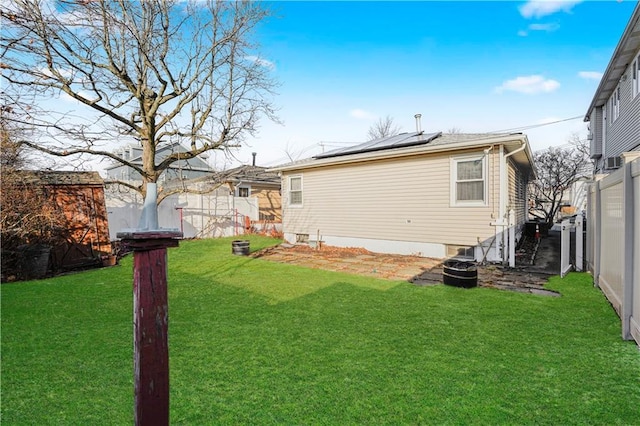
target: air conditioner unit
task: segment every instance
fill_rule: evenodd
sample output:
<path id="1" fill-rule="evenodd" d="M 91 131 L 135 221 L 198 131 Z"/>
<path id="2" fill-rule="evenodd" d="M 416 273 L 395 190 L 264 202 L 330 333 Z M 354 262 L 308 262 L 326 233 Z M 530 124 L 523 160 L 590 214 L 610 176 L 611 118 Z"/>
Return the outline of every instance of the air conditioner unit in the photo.
<path id="1" fill-rule="evenodd" d="M 615 157 L 607 157 L 606 160 L 606 168 L 609 169 L 616 169 L 621 167 L 622 165 L 622 159 L 619 155 Z"/>

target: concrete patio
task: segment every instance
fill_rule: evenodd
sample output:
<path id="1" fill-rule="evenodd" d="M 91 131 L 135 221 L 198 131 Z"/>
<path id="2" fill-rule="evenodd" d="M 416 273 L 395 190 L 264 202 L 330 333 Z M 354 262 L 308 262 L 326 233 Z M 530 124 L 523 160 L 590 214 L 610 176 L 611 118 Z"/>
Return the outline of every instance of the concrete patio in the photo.
<path id="1" fill-rule="evenodd" d="M 282 244 L 251 254 L 253 258 L 261 258 L 272 261 L 297 265 L 311 268 L 343 272 L 392 280 L 405 280 L 420 286 L 442 284 L 443 260 L 422 257 L 374 253 L 360 248 L 341 248 L 325 246 L 318 250 L 305 245 Z M 534 241 L 528 241 L 519 252 L 515 269 L 493 264 L 478 266 L 478 286 L 498 289 L 553 296 L 559 295 L 543 288 L 550 276 L 559 275 L 559 255 L 560 245 L 558 233 L 550 232 L 549 235 L 543 236 L 537 246 Z"/>

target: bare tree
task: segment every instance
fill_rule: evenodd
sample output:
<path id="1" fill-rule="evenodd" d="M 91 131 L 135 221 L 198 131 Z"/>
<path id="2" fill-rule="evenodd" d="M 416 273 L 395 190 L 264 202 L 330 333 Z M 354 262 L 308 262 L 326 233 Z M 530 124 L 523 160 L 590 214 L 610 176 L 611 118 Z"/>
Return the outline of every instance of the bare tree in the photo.
<path id="1" fill-rule="evenodd" d="M 0 111 L 0 160 L 2 177 L 0 181 L 0 214 L 1 262 L 2 282 L 11 276 L 20 275 L 20 262 L 24 255 L 23 247 L 27 245 L 42 244 L 46 245 L 58 243 L 64 239 L 62 234 L 65 227 L 65 218 L 50 201 L 42 187 L 34 185 L 32 181 L 25 181 L 26 175 L 22 172 L 29 160 L 25 155 L 25 150 L 15 141 L 29 130 L 17 126 L 9 117 L 15 116 L 15 110 L 9 106 L 1 106 Z"/>
<path id="2" fill-rule="evenodd" d="M 578 136 L 573 136 L 569 147 L 551 147 L 534 153 L 534 160 L 538 178 L 530 184 L 530 214 L 543 219 L 548 223 L 553 223 L 562 203 L 565 192 L 580 178 L 590 176 L 592 172 L 591 163 L 589 159 L 588 149 L 585 149 L 586 143 L 580 140 Z"/>
<path id="3" fill-rule="evenodd" d="M 372 140 L 395 135 L 399 133 L 401 129 L 400 127 L 395 125 L 394 120 L 391 116 L 387 115 L 387 116 L 379 118 L 368 130 L 367 137 L 368 135 L 369 140 Z"/>
<path id="4" fill-rule="evenodd" d="M 52 156 L 77 158 L 79 162 L 90 156 L 109 159 L 135 169 L 142 177 L 142 185 L 134 186 L 126 182 L 117 182 L 146 194 L 146 183 L 155 182 L 173 163 L 190 159 L 210 150 L 229 150 L 255 131 L 258 120 L 264 116 L 276 120 L 270 98 L 276 83 L 269 76 L 271 63 L 259 57 L 253 31 L 270 13 L 258 3 L 249 1 L 134 1 L 88 0 L 70 1 L 11 0 L 0 5 L 3 35 L 0 45 L 2 76 L 6 82 L 3 97 L 30 97 L 30 109 L 24 119 L 41 133 L 37 138 L 19 140 L 20 144 Z M 113 153 L 114 143 L 138 143 L 142 148 L 142 164 L 136 164 Z M 189 145 L 188 152 L 177 152 L 161 159 L 156 158 L 156 150 L 160 144 L 183 141 Z M 78 111 L 65 111 L 51 105 L 54 99 L 72 99 Z M 165 188 L 160 188 L 159 202 L 170 193 Z"/>

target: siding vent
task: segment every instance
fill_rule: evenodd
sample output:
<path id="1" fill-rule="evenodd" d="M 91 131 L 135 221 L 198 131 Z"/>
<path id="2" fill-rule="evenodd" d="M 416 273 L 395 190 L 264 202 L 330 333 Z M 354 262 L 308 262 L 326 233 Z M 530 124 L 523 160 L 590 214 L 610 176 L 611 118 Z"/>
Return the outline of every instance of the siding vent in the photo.
<path id="1" fill-rule="evenodd" d="M 609 169 L 616 169 L 621 167 L 622 165 L 622 159 L 619 155 L 615 157 L 607 157 L 606 160 L 606 168 Z"/>

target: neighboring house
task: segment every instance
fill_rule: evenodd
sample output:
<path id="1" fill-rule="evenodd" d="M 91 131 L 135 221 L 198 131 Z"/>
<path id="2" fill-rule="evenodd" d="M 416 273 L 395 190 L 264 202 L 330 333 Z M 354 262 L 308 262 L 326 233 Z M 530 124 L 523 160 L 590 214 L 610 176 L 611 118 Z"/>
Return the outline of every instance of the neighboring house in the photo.
<path id="1" fill-rule="evenodd" d="M 267 170 L 267 168 L 254 165 L 245 165 L 229 170 L 224 173 L 226 177 L 225 184 L 230 190 L 235 197 L 254 197 L 258 199 L 259 213 L 259 221 L 264 222 L 281 222 L 282 217 L 281 194 L 281 180 L 278 173 Z"/>
<path id="2" fill-rule="evenodd" d="M 566 203 L 570 208 L 566 210 L 566 214 L 574 214 L 582 212 L 587 209 L 587 195 L 589 186 L 592 181 L 591 178 L 581 177 L 574 182 L 572 184 L 565 197 Z"/>
<path id="3" fill-rule="evenodd" d="M 270 231 L 278 230 L 281 219 L 280 192 L 280 180 L 277 174 L 272 173 L 259 166 L 242 166 L 222 172 L 216 172 L 207 166 L 203 160 L 195 158 L 187 162 L 180 162 L 168 171 L 170 178 L 159 180 L 162 186 L 171 188 L 177 185 L 185 190 L 168 197 L 158 205 L 159 225 L 163 228 L 178 229 L 182 231 L 185 238 L 201 238 L 239 235 L 253 230 Z M 140 194 L 122 185 L 113 184 L 107 186 L 106 198 L 110 219 L 110 234 L 113 240 L 122 229 L 134 229 L 139 223 L 143 201 Z M 128 182 L 139 181 L 140 177 L 133 169 L 115 165 L 109 172 L 112 177 Z M 139 148 L 128 148 L 123 155 L 133 156 L 138 162 L 141 153 Z M 164 156 L 171 152 L 167 149 L 158 155 Z M 172 150 L 184 149 L 179 146 L 173 145 Z"/>
<path id="4" fill-rule="evenodd" d="M 111 254 L 111 247 L 108 228 L 108 220 L 105 204 L 103 180 L 97 172 L 49 171 L 23 171 L 22 182 L 32 187 L 42 187 L 46 197 L 64 217 L 64 228 L 62 237 L 65 242 L 51 248 L 50 266 L 56 271 L 100 265 L 103 258 Z"/>
<path id="5" fill-rule="evenodd" d="M 640 161 L 640 77 L 640 2 L 635 8 L 607 67 L 587 112 L 585 120 L 590 122 L 591 157 L 596 160 L 596 180 L 589 187 L 588 192 L 586 262 L 593 276 L 595 286 L 601 289 L 620 317 L 622 337 L 640 343 Z"/>
<path id="6" fill-rule="evenodd" d="M 626 161 L 630 161 L 638 155 L 626 152 L 640 151 L 640 3 L 638 3 L 624 31 L 594 95 L 584 120 L 589 122 L 591 144 L 590 146 L 591 158 L 595 160 L 595 174 L 606 174 L 620 167 Z"/>
<path id="7" fill-rule="evenodd" d="M 506 261 L 508 256 L 509 212 L 513 211 L 511 227 L 518 236 L 526 219 L 527 205 L 527 182 L 536 175 L 527 138 L 524 134 L 427 134 L 416 132 L 383 138 L 352 147 L 327 152 L 310 159 L 283 165 L 272 169 L 282 174 L 283 212 L 283 230 L 285 239 L 290 243 L 302 242 L 319 243 L 342 247 L 362 247 L 375 252 L 421 255 L 427 257 L 443 258 L 456 256 L 491 261 Z M 510 247 L 516 247 L 513 238 Z"/>
<path id="8" fill-rule="evenodd" d="M 188 160 L 180 160 L 175 162 L 164 172 L 160 178 L 160 183 L 171 181 L 178 179 L 182 180 L 200 178 L 208 176 L 215 172 L 202 158 L 196 157 Z M 139 173 L 132 168 L 115 162 L 114 164 L 106 168 L 107 176 L 109 180 L 119 180 L 128 182 L 135 181 L 141 181 L 141 177 Z M 142 166 L 142 147 L 134 146 L 130 146 L 119 149 L 115 154 L 124 159 L 136 165 Z M 156 154 L 156 163 L 160 162 L 168 156 L 176 152 L 188 152 L 180 143 L 173 143 L 158 147 Z"/>

